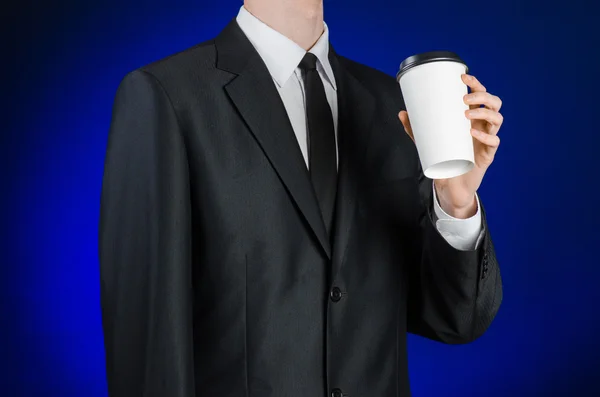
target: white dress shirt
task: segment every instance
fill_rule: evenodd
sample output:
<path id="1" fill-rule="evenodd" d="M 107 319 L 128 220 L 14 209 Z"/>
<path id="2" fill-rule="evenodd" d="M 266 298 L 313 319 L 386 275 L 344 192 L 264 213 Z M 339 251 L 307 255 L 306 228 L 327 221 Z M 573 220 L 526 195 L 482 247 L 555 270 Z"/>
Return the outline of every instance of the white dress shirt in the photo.
<path id="1" fill-rule="evenodd" d="M 297 139 L 307 167 L 309 163 L 304 85 L 301 71 L 298 66 L 306 53 L 304 49 L 291 40 L 262 22 L 242 6 L 236 19 L 238 24 L 263 60 L 281 97 Z M 445 213 L 439 205 L 434 188 L 434 209 L 437 229 L 449 244 L 458 250 L 471 250 L 476 248 L 483 235 L 478 201 L 477 213 L 473 217 L 466 219 L 460 219 L 454 218 Z M 332 113 L 337 144 L 338 114 L 337 88 L 333 71 L 329 62 L 329 31 L 325 23 L 323 33 L 319 39 L 309 51 L 317 57 L 317 70 L 323 82 L 326 94 Z"/>

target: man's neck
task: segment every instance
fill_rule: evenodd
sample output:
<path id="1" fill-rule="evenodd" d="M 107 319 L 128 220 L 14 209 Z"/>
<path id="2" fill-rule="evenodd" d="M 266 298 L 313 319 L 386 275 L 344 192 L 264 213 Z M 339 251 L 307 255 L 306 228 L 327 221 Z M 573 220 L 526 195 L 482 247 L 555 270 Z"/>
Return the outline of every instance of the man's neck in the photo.
<path id="1" fill-rule="evenodd" d="M 252 14 L 264 23 L 296 43 L 304 49 L 308 51 L 318 40 L 322 34 L 324 29 L 323 16 L 323 5 L 322 0 L 245 0 L 244 7 Z"/>

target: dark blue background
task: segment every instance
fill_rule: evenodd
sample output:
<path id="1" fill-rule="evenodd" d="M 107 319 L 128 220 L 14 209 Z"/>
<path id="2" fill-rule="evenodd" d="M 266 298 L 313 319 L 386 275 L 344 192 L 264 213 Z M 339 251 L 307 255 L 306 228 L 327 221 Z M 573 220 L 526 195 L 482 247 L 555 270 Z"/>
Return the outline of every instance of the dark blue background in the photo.
<path id="1" fill-rule="evenodd" d="M 337 52 L 393 75 L 403 57 L 435 48 L 457 51 L 468 63 L 473 74 L 504 101 L 500 151 L 479 192 L 487 210 L 503 273 L 505 297 L 500 313 L 487 334 L 469 346 L 447 346 L 415 337 L 410 338 L 411 380 L 415 396 L 600 396 L 600 384 L 593 379 L 599 374 L 600 291 L 598 161 L 600 43 L 599 14 L 590 2 L 511 1 L 495 2 L 379 0 L 325 0 L 326 17 Z M 118 2 L 23 2 L 16 8 L 2 7 L 2 65 L 1 182 L 0 351 L 0 396 L 105 397 L 106 391 L 99 300 L 97 225 L 104 154 L 113 98 L 120 79 L 129 71 L 215 36 L 238 11 L 240 0 L 142 2 L 125 0 Z"/>

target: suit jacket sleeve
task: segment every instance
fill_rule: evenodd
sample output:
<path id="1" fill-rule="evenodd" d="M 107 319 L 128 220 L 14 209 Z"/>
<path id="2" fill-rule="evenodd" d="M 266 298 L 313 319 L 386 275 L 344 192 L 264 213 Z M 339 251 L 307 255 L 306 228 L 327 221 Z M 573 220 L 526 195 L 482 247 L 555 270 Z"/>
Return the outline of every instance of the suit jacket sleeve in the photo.
<path id="1" fill-rule="evenodd" d="M 412 269 L 409 282 L 409 331 L 431 339 L 447 343 L 465 343 L 475 340 L 486 331 L 498 311 L 502 298 L 502 284 L 493 244 L 486 224 L 485 210 L 480 206 L 483 224 L 483 238 L 475 251 L 461 251 L 454 248 L 441 236 L 433 221 L 433 188 L 432 179 L 426 178 L 420 170 L 419 185 L 422 208 L 420 220 L 420 264 Z"/>
<path id="2" fill-rule="evenodd" d="M 99 243 L 101 279 L 101 300 L 109 397 L 153 396 L 190 397 L 194 395 L 193 371 L 190 192 L 186 151 L 174 109 L 164 89 L 152 75 L 142 71 L 135 71 L 126 76 L 120 85 L 116 95 L 106 157 L 101 200 Z"/>

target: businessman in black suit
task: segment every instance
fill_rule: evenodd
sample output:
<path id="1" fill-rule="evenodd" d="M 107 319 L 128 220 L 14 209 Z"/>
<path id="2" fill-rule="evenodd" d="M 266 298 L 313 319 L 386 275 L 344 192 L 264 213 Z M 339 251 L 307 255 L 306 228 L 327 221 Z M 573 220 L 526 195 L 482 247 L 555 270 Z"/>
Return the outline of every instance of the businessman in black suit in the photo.
<path id="1" fill-rule="evenodd" d="M 497 313 L 502 297 L 500 276 L 483 209 L 475 194 L 498 146 L 501 102 L 471 76 L 462 76 L 472 92 L 464 98 L 471 108 L 476 167 L 458 178 L 431 181 L 423 176 L 414 143 L 399 87 L 394 78 L 340 56 L 330 47 L 321 0 L 247 0 L 236 18 L 214 39 L 132 72 L 123 79 L 116 96 L 103 180 L 100 227 L 101 288 L 108 385 L 111 397 L 313 397 L 409 397 L 406 342 L 408 331 L 443 343 L 469 343 L 484 333 Z"/>

